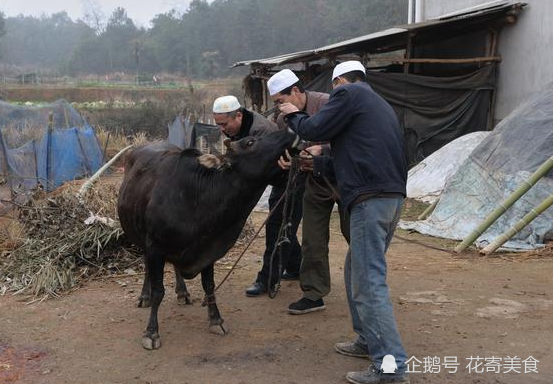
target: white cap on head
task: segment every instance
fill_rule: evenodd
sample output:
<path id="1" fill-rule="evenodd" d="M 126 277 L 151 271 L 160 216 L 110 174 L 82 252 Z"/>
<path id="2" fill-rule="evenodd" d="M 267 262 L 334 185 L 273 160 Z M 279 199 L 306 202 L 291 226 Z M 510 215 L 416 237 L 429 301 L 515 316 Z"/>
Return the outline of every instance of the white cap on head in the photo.
<path id="1" fill-rule="evenodd" d="M 343 62 L 339 64 L 334 68 L 332 76 L 332 80 L 346 73 L 354 71 L 362 71 L 363 73 L 367 73 L 366 72 L 365 68 L 362 63 L 358 61 L 352 60 L 353 61 L 349 61 Z"/>
<path id="2" fill-rule="evenodd" d="M 223 96 L 216 99 L 213 104 L 213 110 L 212 108 L 213 113 L 225 113 L 232 112 L 238 110 L 241 106 L 237 98 L 231 95 L 226 95 L 228 96 Z"/>
<path id="3" fill-rule="evenodd" d="M 267 84 L 270 96 L 272 96 L 291 86 L 299 81 L 299 78 L 289 69 L 283 69 L 272 76 L 267 82 Z"/>

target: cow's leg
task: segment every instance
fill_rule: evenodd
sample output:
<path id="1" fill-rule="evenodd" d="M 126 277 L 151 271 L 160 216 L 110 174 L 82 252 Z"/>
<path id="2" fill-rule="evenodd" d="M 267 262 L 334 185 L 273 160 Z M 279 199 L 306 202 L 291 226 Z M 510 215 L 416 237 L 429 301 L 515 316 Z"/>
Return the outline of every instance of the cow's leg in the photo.
<path id="1" fill-rule="evenodd" d="M 151 304 L 151 311 L 147 327 L 142 338 L 142 343 L 143 347 L 150 350 L 159 348 L 161 345 L 160 337 L 158 331 L 158 310 L 164 296 L 163 276 L 165 260 L 157 253 L 149 251 L 146 255 L 146 268 L 149 272 L 149 275 L 151 287 L 151 296 L 150 300 Z"/>
<path id="2" fill-rule="evenodd" d="M 151 295 L 151 287 L 150 276 L 148 270 L 147 265 L 145 265 L 145 272 L 142 290 L 138 300 L 137 306 L 140 307 L 144 308 L 152 306 L 151 305 L 150 301 Z"/>
<path id="3" fill-rule="evenodd" d="M 179 305 L 187 305 L 192 303 L 189 292 L 188 293 L 187 288 L 184 280 L 175 266 L 174 268 L 176 284 L 175 288 L 175 292 L 177 295 L 177 301 Z"/>
<path id="4" fill-rule="evenodd" d="M 205 293 L 205 297 L 203 305 L 208 305 L 208 310 L 209 326 L 210 332 L 222 335 L 225 335 L 228 331 L 227 327 L 223 324 L 224 322 L 220 315 L 216 302 L 214 291 L 215 286 L 214 281 L 214 268 L 212 263 L 211 265 L 202 270 L 201 273 L 202 286 Z"/>

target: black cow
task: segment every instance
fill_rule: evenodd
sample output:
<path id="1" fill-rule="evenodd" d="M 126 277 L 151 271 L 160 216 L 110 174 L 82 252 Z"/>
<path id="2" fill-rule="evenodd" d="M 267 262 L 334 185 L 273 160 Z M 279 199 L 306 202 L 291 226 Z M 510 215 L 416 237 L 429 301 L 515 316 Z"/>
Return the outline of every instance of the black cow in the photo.
<path id="1" fill-rule="evenodd" d="M 211 331 L 226 334 L 226 329 L 215 302 L 213 270 L 214 262 L 224 256 L 238 238 L 248 216 L 271 180 L 281 173 L 276 160 L 293 142 L 295 135 L 289 132 L 277 131 L 261 137 L 248 137 L 232 143 L 226 142 L 228 149 L 225 156 L 204 155 L 196 149 L 180 150 L 168 144 L 153 144 L 135 149 L 126 157 L 125 176 L 119 192 L 118 212 L 122 227 L 129 239 L 144 249 L 146 272 L 144 288 L 151 286 L 151 311 L 148 324 L 142 339 L 143 346 L 148 349 L 156 349 L 160 347 L 157 315 L 159 306 L 164 296 L 163 275 L 165 261 L 172 263 L 178 274 L 187 279 L 193 278 L 201 271 L 202 285 L 205 292 Z M 185 285 L 180 294 L 187 296 Z"/>

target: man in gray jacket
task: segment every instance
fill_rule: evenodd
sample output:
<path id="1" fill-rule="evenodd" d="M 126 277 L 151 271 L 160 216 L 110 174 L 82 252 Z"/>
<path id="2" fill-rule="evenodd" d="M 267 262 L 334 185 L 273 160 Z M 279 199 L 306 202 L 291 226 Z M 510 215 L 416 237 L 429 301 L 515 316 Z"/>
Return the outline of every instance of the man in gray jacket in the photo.
<path id="1" fill-rule="evenodd" d="M 311 143 L 302 155 L 306 155 L 300 164 L 300 169 L 306 173 L 305 191 L 303 197 L 302 250 L 302 261 L 299 273 L 300 286 L 303 292 L 303 297 L 299 300 L 290 304 L 288 308 L 288 313 L 296 315 L 309 313 L 326 309 L 323 299 L 330 291 L 329 244 L 329 224 L 333 207 L 339 197 L 332 191 L 337 189 L 333 174 L 327 174 L 325 165 L 330 154 L 330 146 L 324 142 Z M 317 113 L 328 101 L 329 95 L 325 93 L 306 91 L 298 77 L 290 69 L 284 69 L 272 76 L 267 83 L 270 96 L 275 104 L 291 103 L 299 109 L 309 115 Z M 288 129 L 282 114 L 277 119 L 277 124 L 280 129 Z M 286 167 L 290 164 L 282 159 L 281 166 Z"/>
<path id="2" fill-rule="evenodd" d="M 256 112 L 242 108 L 236 96 L 228 95 L 217 98 L 214 102 L 213 107 L 213 115 L 215 122 L 220 128 L 221 132 L 233 141 L 239 140 L 247 136 L 263 135 L 278 129 L 275 124 Z"/>

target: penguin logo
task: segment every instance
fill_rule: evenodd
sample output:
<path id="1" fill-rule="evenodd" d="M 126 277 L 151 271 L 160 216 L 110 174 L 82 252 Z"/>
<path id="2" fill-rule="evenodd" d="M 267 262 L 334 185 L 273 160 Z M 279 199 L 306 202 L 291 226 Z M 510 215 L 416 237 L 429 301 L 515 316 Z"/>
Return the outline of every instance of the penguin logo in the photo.
<path id="1" fill-rule="evenodd" d="M 383 361 L 381 365 L 381 369 L 383 373 L 395 373 L 397 369 L 397 365 L 394 356 L 388 354 L 384 356 Z"/>

